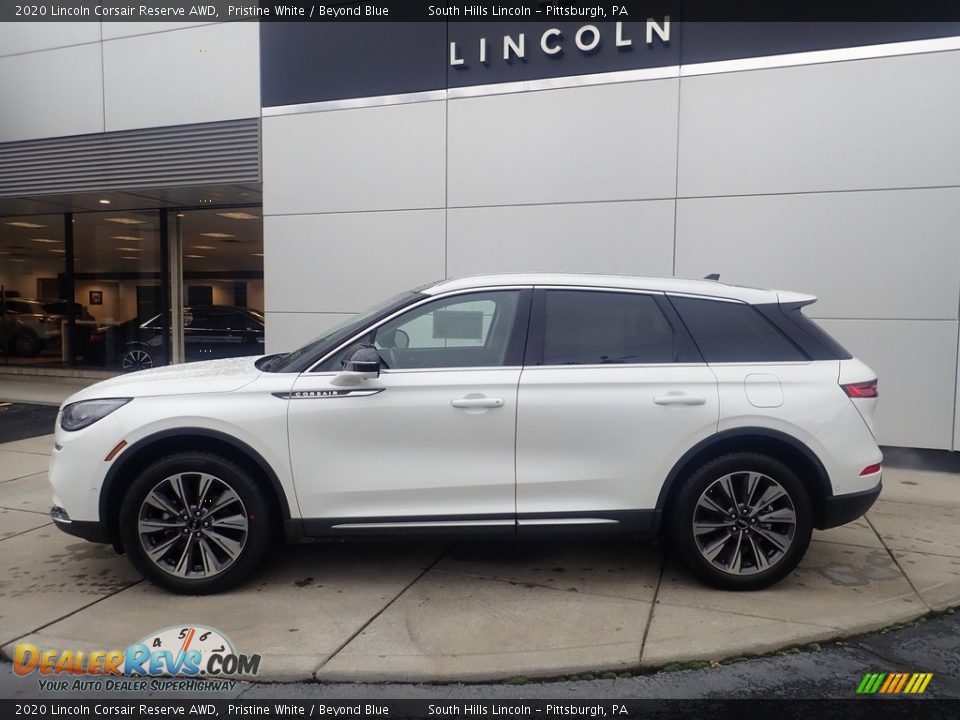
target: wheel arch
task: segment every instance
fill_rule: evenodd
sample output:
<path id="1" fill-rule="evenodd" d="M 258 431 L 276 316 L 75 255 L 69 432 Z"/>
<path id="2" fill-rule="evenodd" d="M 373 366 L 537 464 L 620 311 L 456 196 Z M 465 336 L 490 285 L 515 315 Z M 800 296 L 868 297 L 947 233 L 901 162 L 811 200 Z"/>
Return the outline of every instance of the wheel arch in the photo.
<path id="1" fill-rule="evenodd" d="M 288 499 L 274 470 L 258 452 L 242 441 L 226 433 L 205 428 L 177 428 L 158 432 L 141 439 L 122 452 L 106 474 L 100 493 L 99 515 L 106 527 L 108 538 L 118 552 L 123 552 L 119 531 L 119 511 L 123 496 L 132 479 L 153 461 L 169 453 L 190 450 L 209 452 L 220 452 L 229 459 L 239 464 L 253 476 L 263 487 L 274 512 L 282 524 L 287 524 L 291 517 Z"/>
<path id="2" fill-rule="evenodd" d="M 701 441 L 689 449 L 675 464 L 665 479 L 657 499 L 655 532 L 659 534 L 664 517 L 668 516 L 685 478 L 699 467 L 713 458 L 736 452 L 756 452 L 766 454 L 783 461 L 795 470 L 810 490 L 811 496 L 818 523 L 824 499 L 833 495 L 830 478 L 823 464 L 817 456 L 806 444 L 787 434 L 773 429 L 760 427 L 745 427 L 722 431 Z"/>

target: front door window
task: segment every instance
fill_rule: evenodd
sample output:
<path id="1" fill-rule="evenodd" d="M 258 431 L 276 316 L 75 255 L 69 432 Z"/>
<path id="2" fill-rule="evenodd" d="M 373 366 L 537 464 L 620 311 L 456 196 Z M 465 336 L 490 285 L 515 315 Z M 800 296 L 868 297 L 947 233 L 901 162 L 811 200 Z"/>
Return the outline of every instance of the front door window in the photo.
<path id="1" fill-rule="evenodd" d="M 367 335 L 361 342 L 373 343 L 379 352 L 385 369 L 400 370 L 484 367 L 500 367 L 519 364 L 519 351 L 516 327 L 520 290 L 497 290 L 448 297 L 421 305 L 382 325 Z M 356 345 L 352 345 L 324 364 L 323 369 L 337 371 Z"/>

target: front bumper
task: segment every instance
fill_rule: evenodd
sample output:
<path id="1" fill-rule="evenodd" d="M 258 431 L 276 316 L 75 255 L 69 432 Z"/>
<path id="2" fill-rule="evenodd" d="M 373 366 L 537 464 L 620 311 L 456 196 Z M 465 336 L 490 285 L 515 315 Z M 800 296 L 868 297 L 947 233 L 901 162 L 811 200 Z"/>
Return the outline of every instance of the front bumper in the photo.
<path id="1" fill-rule="evenodd" d="M 83 521 L 71 520 L 63 508 L 55 506 L 50 511 L 51 518 L 59 529 L 64 532 L 91 542 L 107 544 L 111 544 L 105 524 L 98 521 Z"/>
<path id="2" fill-rule="evenodd" d="M 817 527 L 822 530 L 839 526 L 846 524 L 864 515 L 873 505 L 881 493 L 882 487 L 882 482 L 878 482 L 876 486 L 868 490 L 823 498 L 820 506 Z"/>

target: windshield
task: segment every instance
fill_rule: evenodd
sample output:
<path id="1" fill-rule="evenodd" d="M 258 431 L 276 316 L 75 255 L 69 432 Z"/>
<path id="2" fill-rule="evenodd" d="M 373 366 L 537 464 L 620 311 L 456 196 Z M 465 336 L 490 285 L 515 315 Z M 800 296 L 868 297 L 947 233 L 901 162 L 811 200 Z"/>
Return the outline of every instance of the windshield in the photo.
<path id="1" fill-rule="evenodd" d="M 269 372 L 303 372 L 342 342 L 366 326 L 422 297 L 420 293 L 407 291 L 350 318 L 327 330 L 324 334 L 290 353 L 278 355 L 267 362 L 260 369 Z"/>

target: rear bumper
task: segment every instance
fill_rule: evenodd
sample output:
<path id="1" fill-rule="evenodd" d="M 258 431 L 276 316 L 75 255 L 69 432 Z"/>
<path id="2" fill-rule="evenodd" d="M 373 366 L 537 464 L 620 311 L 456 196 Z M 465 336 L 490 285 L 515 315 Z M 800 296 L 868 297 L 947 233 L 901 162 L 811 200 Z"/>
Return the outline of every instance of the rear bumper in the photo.
<path id="1" fill-rule="evenodd" d="M 111 544 L 105 524 L 98 521 L 83 521 L 71 520 L 63 508 L 53 507 L 50 511 L 51 518 L 59 529 L 64 532 L 91 542 L 106 544 Z"/>
<path id="2" fill-rule="evenodd" d="M 817 528 L 822 530 L 846 524 L 864 515 L 873 505 L 881 493 L 883 482 L 879 482 L 875 487 L 869 490 L 824 498 L 820 507 Z"/>

